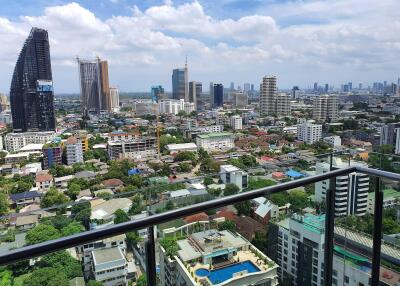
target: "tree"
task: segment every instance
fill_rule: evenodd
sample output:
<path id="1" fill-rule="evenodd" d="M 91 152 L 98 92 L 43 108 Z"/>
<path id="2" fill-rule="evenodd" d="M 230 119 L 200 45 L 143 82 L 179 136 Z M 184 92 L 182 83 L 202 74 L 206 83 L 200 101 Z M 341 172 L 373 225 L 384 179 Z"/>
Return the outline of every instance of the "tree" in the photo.
<path id="1" fill-rule="evenodd" d="M 11 271 L 6 269 L 1 269 L 0 272 L 0 286 L 12 286 L 13 284 L 13 276 Z"/>
<path id="2" fill-rule="evenodd" d="M 69 281 L 65 273 L 58 270 L 58 269 L 50 267 L 45 267 L 33 271 L 29 279 L 24 280 L 23 285 L 24 286 L 60 286 L 69 285 Z"/>
<path id="3" fill-rule="evenodd" d="M 70 185 L 69 183 L 67 194 L 72 200 L 74 200 L 76 199 L 78 195 L 81 190 L 81 188 L 79 184 L 75 183 L 71 183 Z"/>
<path id="4" fill-rule="evenodd" d="M 225 185 L 224 194 L 226 196 L 228 196 L 236 194 L 240 191 L 239 187 L 234 184 L 230 183 L 229 183 Z"/>
<path id="5" fill-rule="evenodd" d="M 300 190 L 294 190 L 289 193 L 289 202 L 291 205 L 292 210 L 297 211 L 295 212 L 300 211 L 308 206 L 310 206 L 310 202 L 306 193 Z"/>
<path id="6" fill-rule="evenodd" d="M 8 201 L 6 194 L 5 194 L 1 192 L 0 195 L 0 215 L 4 215 L 4 214 L 8 213 L 9 210 Z"/>
<path id="7" fill-rule="evenodd" d="M 166 210 L 170 210 L 174 209 L 174 204 L 171 200 L 169 201 L 168 201 L 165 208 Z"/>
<path id="8" fill-rule="evenodd" d="M 129 232 L 126 234 L 126 238 L 128 246 L 128 247 L 132 248 L 134 247 L 141 241 L 141 237 L 138 235 L 137 231 L 131 231 L 133 232 Z"/>
<path id="9" fill-rule="evenodd" d="M 89 280 L 88 284 L 86 285 L 89 286 L 103 286 L 104 284 L 98 281 L 94 280 Z"/>
<path id="10" fill-rule="evenodd" d="M 242 215 L 249 216 L 252 214 L 252 210 L 250 201 L 244 201 L 242 202 L 241 202 L 234 204 L 234 206 L 238 212 L 238 215 Z"/>
<path id="11" fill-rule="evenodd" d="M 180 164 L 179 167 L 179 171 L 182 172 L 190 172 L 191 168 L 192 170 L 192 165 L 186 162 L 184 162 Z"/>
<path id="12" fill-rule="evenodd" d="M 59 232 L 54 226 L 46 224 L 40 224 L 28 231 L 25 239 L 28 245 L 31 245 L 39 243 L 50 240 L 56 239 L 60 237 L 60 233 Z"/>
<path id="13" fill-rule="evenodd" d="M 114 220 L 114 224 L 117 224 L 129 221 L 130 219 L 126 212 L 121 209 L 117 209 L 114 214 L 115 216 Z"/>
<path id="14" fill-rule="evenodd" d="M 68 236 L 79 233 L 85 231 L 85 227 L 79 222 L 75 221 L 76 222 L 72 222 L 68 225 L 61 229 L 61 232 L 62 236 Z"/>
<path id="15" fill-rule="evenodd" d="M 285 191 L 277 193 L 275 193 L 270 195 L 269 200 L 273 202 L 275 205 L 282 206 L 288 203 L 289 203 L 289 196 L 287 192 Z"/>
<path id="16" fill-rule="evenodd" d="M 56 189 L 52 187 L 43 197 L 41 203 L 41 207 L 44 208 L 51 207 L 51 206 L 63 204 L 69 201 L 68 197 L 63 194 Z"/>
<path id="17" fill-rule="evenodd" d="M 138 279 L 136 283 L 136 286 L 147 286 L 147 281 L 146 276 L 142 274 Z"/>
<path id="18" fill-rule="evenodd" d="M 69 280 L 75 277 L 79 277 L 83 276 L 83 275 L 80 263 L 76 260 L 68 253 L 65 251 L 59 251 L 54 253 L 43 256 L 37 264 L 41 268 L 48 267 L 55 268 L 62 272 L 66 275 Z"/>
<path id="19" fill-rule="evenodd" d="M 236 231 L 236 226 L 234 222 L 229 220 L 226 220 L 220 224 L 218 228 L 220 231 L 224 230 L 228 230 L 232 232 Z"/>
<path id="20" fill-rule="evenodd" d="M 130 209 L 129 212 L 130 215 L 133 215 L 141 213 L 144 209 L 144 205 L 142 203 L 142 197 L 138 194 L 132 198 L 132 204 Z"/>
<path id="21" fill-rule="evenodd" d="M 17 181 L 17 182 L 11 190 L 12 195 L 13 194 L 25 192 L 29 191 L 32 187 L 32 183 L 27 182 L 20 180 Z"/>
<path id="22" fill-rule="evenodd" d="M 268 239 L 268 237 L 265 231 L 256 231 L 254 237 L 251 242 L 252 242 L 252 244 L 264 253 L 267 253 Z"/>
<path id="23" fill-rule="evenodd" d="M 72 221 L 72 219 L 66 216 L 62 215 L 57 215 L 53 217 L 42 218 L 41 223 L 46 224 L 52 225 L 53 226 L 58 230 L 60 230 L 65 227 L 69 225 Z"/>
<path id="24" fill-rule="evenodd" d="M 207 177 L 209 176 L 205 177 L 203 182 L 205 186 L 206 185 L 207 186 L 214 183 L 214 181 L 212 177 Z"/>
<path id="25" fill-rule="evenodd" d="M 253 190 L 261 188 L 263 188 L 271 186 L 276 185 L 276 182 L 272 180 L 268 179 L 256 179 L 250 178 L 247 190 Z"/>

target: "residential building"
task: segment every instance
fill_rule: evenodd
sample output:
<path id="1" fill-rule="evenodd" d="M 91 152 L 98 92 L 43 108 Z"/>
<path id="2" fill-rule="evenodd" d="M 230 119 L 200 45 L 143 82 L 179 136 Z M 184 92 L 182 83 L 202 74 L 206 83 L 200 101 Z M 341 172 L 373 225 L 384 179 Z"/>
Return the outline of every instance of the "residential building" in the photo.
<path id="1" fill-rule="evenodd" d="M 53 177 L 51 174 L 45 173 L 38 173 L 35 180 L 36 186 L 37 187 L 39 191 L 44 192 L 48 191 L 53 185 Z"/>
<path id="2" fill-rule="evenodd" d="M 180 111 L 184 111 L 185 113 L 189 114 L 193 111 L 195 111 L 195 103 L 191 102 L 188 102 L 182 99 L 181 100 L 169 99 L 164 99 L 159 101 L 159 112 L 162 114 L 173 114 L 177 115 Z"/>
<path id="3" fill-rule="evenodd" d="M 188 286 L 209 285 L 233 286 L 242 285 L 258 285 L 256 286 L 269 285 L 271 286 L 278 285 L 277 272 L 278 266 L 241 235 L 226 230 L 220 231 L 214 229 L 211 229 L 200 232 L 193 233 L 184 238 L 177 241 L 178 249 L 176 255 L 171 255 L 168 249 L 165 249 L 161 243 L 160 250 L 160 286 L 184 285 Z"/>
<path id="4" fill-rule="evenodd" d="M 24 192 L 10 195 L 10 199 L 15 206 L 18 207 L 23 207 L 35 203 L 39 204 L 40 203 L 42 194 L 36 191 L 26 191 L 28 192 Z"/>
<path id="5" fill-rule="evenodd" d="M 242 124 L 243 120 L 241 116 L 239 115 L 235 115 L 230 117 L 230 127 L 231 125 L 232 129 L 237 130 L 241 130 L 243 129 Z"/>
<path id="6" fill-rule="evenodd" d="M 165 94 L 164 88 L 160 85 L 156 85 L 158 86 L 152 86 L 151 89 L 151 94 L 152 102 L 157 102 L 164 97 L 164 92 Z"/>
<path id="7" fill-rule="evenodd" d="M 200 97 L 202 93 L 202 83 L 200 82 L 193 81 L 189 82 L 189 102 L 194 103 L 194 107 L 196 111 L 197 109 L 197 102 Z"/>
<path id="8" fill-rule="evenodd" d="M 349 215 L 362 216 L 366 214 L 367 210 L 367 206 L 369 185 L 369 176 L 361 173 L 354 172 L 344 176 L 339 176 L 336 178 L 335 193 L 335 205 L 334 207 L 336 216 L 342 216 Z M 315 183 L 315 200 L 318 202 L 326 202 L 326 193 L 330 186 L 330 180 L 326 180 Z M 344 168 L 349 166 L 354 166 L 369 167 L 365 163 L 356 161 L 344 162 L 339 158 L 333 158 L 332 167 L 334 169 Z M 316 174 L 322 174 L 330 171 L 330 164 L 323 162 L 316 164 Z"/>
<path id="9" fill-rule="evenodd" d="M 382 189 L 383 195 L 383 207 L 384 209 L 391 208 L 398 206 L 400 206 L 400 191 L 398 191 L 394 189 L 384 189 L 383 191 Z M 368 195 L 368 201 L 367 212 L 373 214 L 374 214 L 375 210 L 375 193 L 373 192 L 369 192 Z"/>
<path id="10" fill-rule="evenodd" d="M 92 251 L 92 268 L 93 276 L 95 280 L 101 282 L 105 286 L 127 286 L 127 276 L 128 272 L 127 267 L 127 263 L 124 255 L 122 251 L 119 247 L 109 248 L 97 249 Z"/>
<path id="11" fill-rule="evenodd" d="M 312 144 L 321 140 L 322 136 L 322 125 L 318 124 L 315 124 L 311 122 L 303 122 L 305 123 L 298 124 L 297 127 L 297 136 L 298 140 L 302 141 L 307 144 Z"/>
<path id="12" fill-rule="evenodd" d="M 2 112 L 10 109 L 10 104 L 6 95 L 0 93 L 0 112 Z"/>
<path id="13" fill-rule="evenodd" d="M 389 144 L 394 146 L 395 148 L 395 152 L 396 154 L 400 154 L 400 122 L 396 123 L 389 123 L 383 126 L 381 130 L 380 144 L 382 145 L 385 144 Z"/>
<path id="14" fill-rule="evenodd" d="M 19 55 L 14 71 L 10 91 L 10 99 L 14 132 L 41 131 L 55 131 L 54 100 L 51 64 L 49 40 L 47 31 L 39 28 L 32 28 Z"/>
<path id="15" fill-rule="evenodd" d="M 51 141 L 55 138 L 56 134 L 54 131 L 44 131 L 42 132 L 35 132 L 13 133 L 7 133 L 4 138 L 5 144 L 5 149 L 9 152 L 16 152 L 27 145 L 32 144 L 44 144 L 49 141 Z"/>
<path id="16" fill-rule="evenodd" d="M 319 122 L 336 122 L 338 118 L 339 100 L 339 98 L 335 95 L 321 95 L 314 99 L 313 112 L 313 119 Z"/>
<path id="17" fill-rule="evenodd" d="M 165 147 L 170 153 L 171 154 L 175 154 L 179 152 L 184 151 L 197 152 L 197 147 L 195 143 L 179 143 L 177 144 L 169 144 Z"/>
<path id="18" fill-rule="evenodd" d="M 264 76 L 262 82 L 260 86 L 260 114 L 263 116 L 271 116 L 275 115 L 276 107 L 277 80 L 278 79 L 274 76 Z"/>
<path id="19" fill-rule="evenodd" d="M 178 100 L 182 99 L 189 102 L 189 95 L 188 74 L 188 70 L 187 63 L 186 63 L 184 68 L 182 69 L 174 69 L 172 75 L 172 98 L 176 100 Z"/>
<path id="20" fill-rule="evenodd" d="M 120 108 L 119 105 L 119 89 L 115 87 L 111 87 L 109 88 L 110 106 L 110 111 L 115 113 L 119 113 Z"/>
<path id="21" fill-rule="evenodd" d="M 155 156 L 157 152 L 157 143 L 156 145 L 157 139 L 154 137 L 144 137 L 136 139 L 129 140 L 125 140 L 113 141 L 108 143 L 108 153 L 110 160 L 120 159 L 124 158 L 135 159 L 142 159 L 151 158 Z"/>
<path id="22" fill-rule="evenodd" d="M 149 101 L 137 101 L 139 102 L 135 102 L 133 106 L 134 108 L 135 114 L 136 116 L 153 115 L 157 115 L 159 112 L 159 104 L 155 102 Z"/>
<path id="23" fill-rule="evenodd" d="M 215 108 L 222 107 L 223 105 L 223 85 L 220 83 L 210 83 L 210 106 Z"/>
<path id="24" fill-rule="evenodd" d="M 55 143 L 51 143 L 44 145 L 44 146 L 42 150 L 43 154 L 43 169 L 48 169 L 52 167 L 53 166 L 62 164 L 62 149 L 60 145 Z"/>
<path id="25" fill-rule="evenodd" d="M 81 102 L 82 114 L 86 115 L 93 114 L 100 114 L 100 111 L 110 111 L 111 104 L 110 101 L 110 95 L 108 73 L 108 65 L 107 61 L 101 60 L 98 58 L 95 60 L 84 60 L 77 58 L 79 68 L 80 82 Z"/>
<path id="26" fill-rule="evenodd" d="M 74 135 L 75 137 L 79 139 L 82 145 L 82 151 L 85 152 L 89 150 L 89 146 L 88 133 L 86 130 L 77 130 Z"/>
<path id="27" fill-rule="evenodd" d="M 201 126 L 187 129 L 185 132 L 186 137 L 191 139 L 195 139 L 198 134 L 207 133 L 213 133 L 222 132 L 223 130 L 223 125 L 212 125 L 210 126 Z"/>
<path id="28" fill-rule="evenodd" d="M 127 132 L 119 130 L 118 130 L 108 133 L 108 142 L 121 141 L 126 141 L 138 139 L 140 138 L 140 134 L 135 132 Z"/>
<path id="29" fill-rule="evenodd" d="M 230 183 L 236 185 L 240 190 L 244 189 L 248 187 L 248 173 L 244 171 L 243 171 L 237 167 L 232 165 L 221 165 L 220 168 L 220 173 L 219 171 L 221 181 L 225 184 L 229 184 Z"/>
<path id="30" fill-rule="evenodd" d="M 276 95 L 276 110 L 275 112 L 276 116 L 281 117 L 286 117 L 291 115 L 290 97 L 288 94 L 284 93 L 278 93 L 280 94 Z"/>
<path id="31" fill-rule="evenodd" d="M 77 138 L 73 136 L 72 136 L 67 139 L 66 144 L 66 151 L 67 163 L 68 165 L 72 165 L 77 163 L 81 163 L 84 161 L 83 158 L 83 150 L 81 141 Z"/>
<path id="32" fill-rule="evenodd" d="M 248 94 L 241 91 L 230 91 L 229 93 L 229 97 L 233 107 L 238 108 L 245 108 L 248 104 Z"/>
<path id="33" fill-rule="evenodd" d="M 228 150 L 233 148 L 235 147 L 234 142 L 234 135 L 231 133 L 225 132 L 222 132 L 218 133 L 213 133 L 203 134 L 197 135 L 196 140 L 196 144 L 198 148 L 202 148 L 208 151 Z"/>
<path id="34" fill-rule="evenodd" d="M 332 136 L 324 137 L 323 140 L 324 142 L 329 144 L 330 145 L 335 148 L 341 146 L 341 137 L 336 135 Z"/>

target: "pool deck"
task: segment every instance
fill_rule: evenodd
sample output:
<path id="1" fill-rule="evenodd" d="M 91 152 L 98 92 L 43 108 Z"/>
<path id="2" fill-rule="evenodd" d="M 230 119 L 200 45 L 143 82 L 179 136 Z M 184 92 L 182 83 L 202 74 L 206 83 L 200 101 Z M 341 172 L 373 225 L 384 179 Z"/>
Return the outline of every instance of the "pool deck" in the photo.
<path id="1" fill-rule="evenodd" d="M 232 263 L 233 264 L 241 262 L 248 261 L 252 262 L 261 272 L 265 272 L 269 270 L 271 268 L 263 261 L 264 260 L 259 258 L 250 250 L 245 250 L 237 252 L 237 255 L 233 256 Z M 214 270 L 212 269 L 210 264 L 204 264 L 197 262 L 195 266 L 187 265 L 187 269 L 188 271 L 196 281 L 200 281 L 205 279 L 211 284 L 209 285 L 214 285 L 207 277 L 201 276 L 196 275 L 196 270 L 201 269 L 206 269 L 210 271 Z M 220 267 L 222 268 L 217 268 L 219 269 L 224 268 L 224 267 Z M 228 266 L 224 266 L 227 267 L 230 265 L 226 265 Z M 199 285 L 201 285 L 200 282 Z"/>

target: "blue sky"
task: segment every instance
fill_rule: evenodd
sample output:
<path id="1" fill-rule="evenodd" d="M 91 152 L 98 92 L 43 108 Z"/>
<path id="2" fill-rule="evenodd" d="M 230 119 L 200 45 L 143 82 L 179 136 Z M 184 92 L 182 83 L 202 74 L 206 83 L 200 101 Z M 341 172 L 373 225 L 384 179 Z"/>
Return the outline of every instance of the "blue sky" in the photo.
<path id="1" fill-rule="evenodd" d="M 0 15 L 0 35 L 4 41 L 0 48 L 0 92 L 8 93 L 12 72 L 19 52 L 32 26 L 42 27 L 49 31 L 55 92 L 78 92 L 76 57 L 91 58 L 98 56 L 109 61 L 111 83 L 124 91 L 147 91 L 153 84 L 161 84 L 170 89 L 172 68 L 182 66 L 187 54 L 189 61 L 189 79 L 203 82 L 205 88 L 211 80 L 228 85 L 232 81 L 243 86 L 244 81 L 258 85 L 264 75 L 277 75 L 279 87 L 288 88 L 294 85 L 305 87 L 312 85 L 314 81 L 338 86 L 346 81 L 361 82 L 367 85 L 374 81 L 398 81 L 400 61 L 400 21 L 398 16 L 400 1 L 394 0 L 281 0 L 252 0 L 190 1 L 78 0 L 74 2 L 63 0 L 3 0 Z"/>

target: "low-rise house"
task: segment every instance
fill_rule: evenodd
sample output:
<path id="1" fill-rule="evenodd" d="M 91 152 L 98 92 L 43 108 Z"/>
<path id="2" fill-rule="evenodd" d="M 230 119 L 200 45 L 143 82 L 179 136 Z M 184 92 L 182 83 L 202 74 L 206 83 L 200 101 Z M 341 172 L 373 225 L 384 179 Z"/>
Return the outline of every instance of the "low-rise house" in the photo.
<path id="1" fill-rule="evenodd" d="M 119 286 L 127 284 L 127 263 L 124 255 L 122 251 L 118 246 L 113 248 L 109 248 L 99 249 L 92 251 L 92 272 L 95 280 L 101 282 L 105 286 Z"/>
<path id="2" fill-rule="evenodd" d="M 107 201 L 105 201 L 93 207 L 92 208 L 91 219 L 101 221 L 105 223 L 112 222 L 114 218 L 114 214 L 116 210 L 121 209 L 126 212 L 128 212 L 132 204 L 131 200 L 127 198 L 114 198 L 116 199 L 111 199 Z"/>
<path id="3" fill-rule="evenodd" d="M 252 202 L 254 210 L 254 218 L 261 223 L 265 225 L 268 224 L 269 220 L 272 218 L 278 218 L 279 216 L 279 207 L 268 200 L 264 197 L 258 197 L 260 198 L 253 199 Z"/>
<path id="4" fill-rule="evenodd" d="M 15 225 L 16 229 L 22 231 L 26 231 L 31 229 L 35 227 L 38 223 L 39 219 L 38 215 L 29 215 L 25 216 L 18 216 L 16 219 Z"/>
<path id="5" fill-rule="evenodd" d="M 36 187 L 40 190 L 38 191 L 44 192 L 48 191 L 53 185 L 53 176 L 47 173 L 41 173 L 37 174 L 35 182 L 36 182 Z"/>
<path id="6" fill-rule="evenodd" d="M 24 192 L 10 195 L 10 199 L 15 206 L 20 207 L 21 207 L 36 203 L 40 203 L 42 194 L 36 191 L 26 191 L 28 192 Z"/>
<path id="7" fill-rule="evenodd" d="M 241 191 L 243 188 L 247 188 L 248 184 L 248 175 L 247 173 L 232 165 L 221 165 L 220 168 L 220 178 L 224 184 L 226 184 L 230 183 L 235 184 Z"/>
<path id="8" fill-rule="evenodd" d="M 73 175 L 67 175 L 69 176 L 58 177 L 54 178 L 54 185 L 58 188 L 67 188 L 68 186 L 68 182 L 76 177 Z"/>
<path id="9" fill-rule="evenodd" d="M 124 183 L 119 179 L 110 179 L 102 181 L 102 185 L 106 188 L 114 191 L 117 190 L 118 190 L 124 186 Z"/>
<path id="10" fill-rule="evenodd" d="M 84 170 L 85 171 L 81 171 L 75 174 L 75 178 L 81 178 L 86 180 L 90 180 L 96 177 L 96 173 L 92 171 L 88 171 Z"/>

